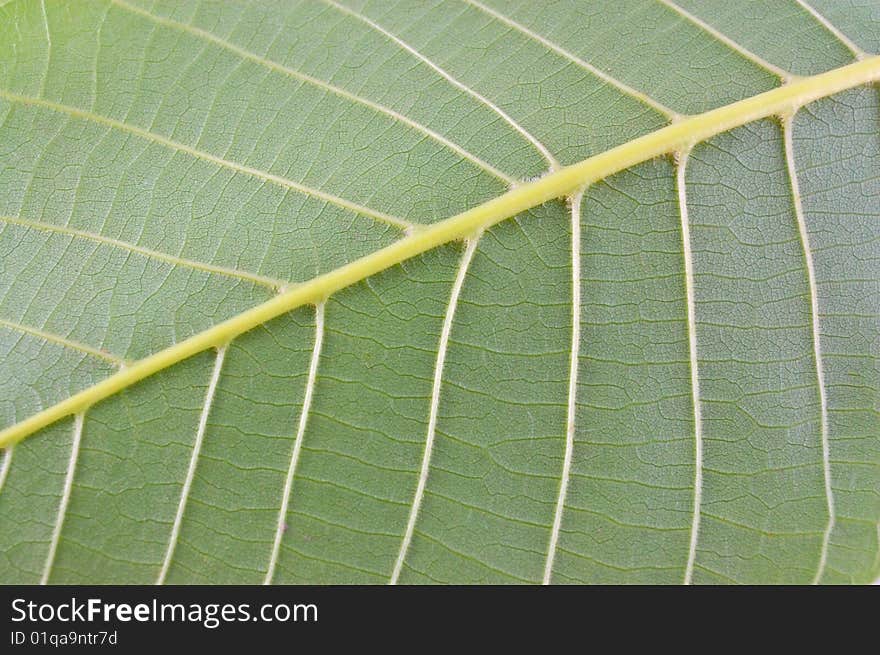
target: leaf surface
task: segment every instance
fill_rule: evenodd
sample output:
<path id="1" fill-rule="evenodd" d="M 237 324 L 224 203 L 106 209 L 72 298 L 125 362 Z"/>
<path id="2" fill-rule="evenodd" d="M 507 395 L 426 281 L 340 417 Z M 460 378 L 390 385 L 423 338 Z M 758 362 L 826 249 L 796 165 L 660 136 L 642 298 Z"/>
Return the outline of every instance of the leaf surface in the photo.
<path id="1" fill-rule="evenodd" d="M 643 0 L 586 3 L 462 2 L 137 3 L 10 0 L 0 6 L 0 424 L 8 438 L 0 463 L 0 576 L 4 582 L 102 583 L 867 582 L 880 572 L 880 97 L 877 91 L 880 9 L 875 0 L 749 3 Z"/>

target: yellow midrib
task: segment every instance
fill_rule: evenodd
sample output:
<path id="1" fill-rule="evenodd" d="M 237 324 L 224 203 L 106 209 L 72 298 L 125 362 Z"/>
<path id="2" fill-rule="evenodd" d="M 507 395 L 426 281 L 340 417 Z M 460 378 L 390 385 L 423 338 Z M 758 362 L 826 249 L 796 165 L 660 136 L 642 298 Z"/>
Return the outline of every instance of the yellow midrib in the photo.
<path id="1" fill-rule="evenodd" d="M 65 417 L 76 414 L 136 383 L 195 354 L 224 345 L 243 333 L 300 306 L 321 302 L 335 292 L 438 246 L 471 236 L 497 223 L 550 200 L 567 196 L 611 175 L 658 156 L 676 152 L 686 152 L 694 145 L 725 131 L 770 116 L 790 117 L 803 105 L 850 88 L 880 80 L 880 56 L 876 56 L 817 75 L 798 79 L 776 89 L 697 115 L 685 118 L 671 125 L 549 174 L 536 181 L 523 184 L 500 196 L 443 221 L 421 228 L 393 244 L 297 286 L 253 308 L 126 367 L 102 381 L 0 432 L 0 447 L 6 447 Z"/>

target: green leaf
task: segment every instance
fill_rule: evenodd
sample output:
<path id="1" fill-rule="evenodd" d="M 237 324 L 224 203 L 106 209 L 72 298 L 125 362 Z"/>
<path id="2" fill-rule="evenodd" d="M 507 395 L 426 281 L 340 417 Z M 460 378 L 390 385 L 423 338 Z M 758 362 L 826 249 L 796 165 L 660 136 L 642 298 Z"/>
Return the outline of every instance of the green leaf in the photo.
<path id="1" fill-rule="evenodd" d="M 13 0 L 0 3 L 0 445 L 0 582 L 147 583 L 870 582 L 880 573 L 880 60 L 880 5 L 875 0 L 754 2 L 641 0 L 543 3 L 494 1 L 234 3 Z"/>

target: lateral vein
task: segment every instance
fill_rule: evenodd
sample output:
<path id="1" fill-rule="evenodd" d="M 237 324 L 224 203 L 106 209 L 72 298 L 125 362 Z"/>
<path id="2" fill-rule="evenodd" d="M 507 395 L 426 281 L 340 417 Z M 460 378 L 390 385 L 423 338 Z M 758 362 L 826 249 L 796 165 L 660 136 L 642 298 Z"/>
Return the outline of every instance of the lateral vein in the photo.
<path id="1" fill-rule="evenodd" d="M 680 116 L 677 112 L 656 100 L 647 94 L 636 89 L 596 67 L 550 40 L 500 12 L 487 6 L 476 0 L 462 0 L 467 3 L 492 17 L 496 20 L 516 30 L 553 51 L 624 94 L 631 97 L 662 115 L 669 120 L 677 120 Z"/>
<path id="2" fill-rule="evenodd" d="M 0 215 L 0 222 L 19 226 L 40 231 L 65 235 L 78 239 L 86 240 L 124 250 L 174 265 L 235 278 L 247 281 L 276 290 L 285 287 L 289 282 L 260 275 L 238 269 L 214 265 L 169 254 L 91 232 L 35 220 Z"/>
<path id="3" fill-rule="evenodd" d="M 811 15 L 814 19 L 836 38 L 858 59 L 864 59 L 868 54 L 857 45 L 829 20 L 807 2 L 804 0 L 795 0 L 795 2 Z"/>
<path id="4" fill-rule="evenodd" d="M 788 80 L 794 77 L 791 73 L 767 61 L 722 33 L 698 17 L 687 11 L 671 0 L 657 0 L 661 3 L 711 36 L 750 62 L 778 77 L 782 80 Z"/>
<path id="5" fill-rule="evenodd" d="M 444 69 L 410 45 L 366 16 L 333 0 L 322 0 L 328 5 L 362 22 L 383 35 L 401 48 L 433 70 L 448 82 L 460 90 L 466 93 L 499 115 L 502 119 L 535 147 L 547 161 L 551 169 L 556 169 L 561 166 L 554 156 L 545 145 L 501 108 L 490 100 L 453 76 Z"/>
<path id="6" fill-rule="evenodd" d="M 207 423 L 212 405 L 215 397 L 226 352 L 226 345 L 218 348 L 211 376 L 200 416 L 187 473 L 184 482 L 163 562 L 155 584 L 160 585 L 164 584 L 169 570 L 178 541 L 184 513 L 189 496 L 202 446 L 207 429 Z"/>
<path id="7" fill-rule="evenodd" d="M 0 318 L 0 327 L 4 327 L 10 330 L 30 335 L 71 350 L 75 350 L 92 357 L 104 360 L 118 366 L 123 366 L 127 363 L 125 359 L 116 355 L 61 336 L 56 334 L 32 327 L 23 325 L 6 319 Z"/>
<path id="8" fill-rule="evenodd" d="M 346 90 L 331 83 L 302 72 L 236 45 L 206 30 L 157 15 L 122 0 L 110 0 L 114 5 L 141 16 L 158 24 L 190 34 L 201 39 L 206 40 L 235 54 L 241 58 L 328 92 L 345 99 L 369 108 L 375 112 L 385 115 L 425 135 L 458 154 L 495 177 L 507 183 L 513 183 L 513 178 L 439 133 L 397 111 Z"/>
<path id="9" fill-rule="evenodd" d="M 46 585 L 49 580 L 54 563 L 67 510 L 72 492 L 74 478 L 82 438 L 84 422 L 84 413 L 79 413 L 75 416 L 71 449 L 65 481 L 51 540 L 40 582 L 41 585 Z"/>
<path id="10" fill-rule="evenodd" d="M 320 200 L 374 220 L 404 230 L 413 229 L 412 223 L 385 213 L 302 184 L 281 176 L 228 160 L 136 126 L 86 110 L 45 99 L 27 96 L 0 89 L 0 97 L 14 103 L 35 107 L 40 107 L 78 119 L 88 121 L 131 134 L 148 141 L 208 162 L 218 166 L 260 179 L 264 181 Z"/>
<path id="11" fill-rule="evenodd" d="M 694 273 L 686 190 L 686 170 L 688 151 L 682 151 L 677 155 L 676 172 L 676 188 L 678 197 L 685 276 L 687 319 L 687 331 L 689 351 L 689 361 L 694 432 L 694 482 L 693 505 L 687 558 L 684 579 L 684 585 L 691 584 L 695 565 L 701 518 L 701 503 L 703 479 L 703 450 L 702 417 L 699 381 L 696 324 Z"/>
<path id="12" fill-rule="evenodd" d="M 554 562 L 558 544 L 571 470 L 576 425 L 575 421 L 580 347 L 581 317 L 581 232 L 581 208 L 583 192 L 579 192 L 572 197 L 571 206 L 571 223 L 572 237 L 571 241 L 572 281 L 571 350 L 570 354 L 564 455 L 562 473 L 544 571 L 543 584 L 547 585 L 551 583 Z"/>
<path id="13" fill-rule="evenodd" d="M 439 412 L 439 404 L 445 360 L 459 297 L 469 268 L 479 241 L 479 236 L 474 236 L 468 240 L 466 248 L 461 258 L 456 277 L 453 284 L 440 336 L 434 372 L 429 413 L 429 419 L 423 456 L 418 480 L 405 531 L 389 583 L 394 586 L 398 582 L 413 536 L 430 469 L 430 465 Z"/>
<path id="14" fill-rule="evenodd" d="M 811 329 L 820 407 L 820 437 L 821 441 L 824 489 L 828 513 L 828 520 L 824 531 L 817 570 L 812 583 L 818 584 L 825 569 L 830 539 L 836 520 L 835 508 L 831 476 L 828 407 L 821 343 L 818 294 L 815 269 L 807 226 L 804 214 L 793 152 L 793 115 L 787 115 L 782 121 L 786 164 L 792 192 L 795 214 L 804 257 L 810 296 Z"/>
<path id="15" fill-rule="evenodd" d="M 278 516 L 272 550 L 263 584 L 271 584 L 275 571 L 280 553 L 280 547 L 285 528 L 293 482 L 302 446 L 315 387 L 323 340 L 324 328 L 325 303 L 321 302 L 316 305 L 315 316 L 315 335 L 313 349 L 310 361 L 307 381 L 296 434 L 283 490 L 281 503 Z"/>
<path id="16" fill-rule="evenodd" d="M 2 491 L 4 485 L 10 470 L 13 455 L 15 450 L 14 446 L 10 446 L 4 450 L 2 463 L 0 463 L 0 491 Z"/>

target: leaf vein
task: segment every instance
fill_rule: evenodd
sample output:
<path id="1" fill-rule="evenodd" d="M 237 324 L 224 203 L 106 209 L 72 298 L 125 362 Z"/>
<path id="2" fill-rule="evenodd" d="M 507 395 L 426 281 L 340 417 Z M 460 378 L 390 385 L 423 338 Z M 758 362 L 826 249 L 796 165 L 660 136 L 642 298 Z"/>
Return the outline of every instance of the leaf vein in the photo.
<path id="1" fill-rule="evenodd" d="M 440 336 L 432 386 L 428 425 L 423 456 L 416 488 L 411 506 L 405 531 L 391 576 L 389 584 L 397 584 L 415 531 L 415 527 L 427 483 L 433 446 L 437 428 L 444 365 L 458 300 L 469 268 L 477 248 L 480 236 L 478 235 L 469 239 L 460 261 L 455 280 L 453 284 Z"/>
<path id="2" fill-rule="evenodd" d="M 487 14 L 496 20 L 518 31 L 573 63 L 614 88 L 664 116 L 668 120 L 676 120 L 680 118 L 680 114 L 646 94 L 637 90 L 591 64 L 555 43 L 502 13 L 483 4 L 476 0 L 462 0 L 468 4 Z"/>
<path id="3" fill-rule="evenodd" d="M 404 230 L 409 230 L 414 227 L 413 223 L 294 181 L 287 178 L 217 156 L 142 128 L 86 110 L 45 99 L 27 96 L 0 89 L 0 97 L 10 102 L 32 107 L 39 107 L 77 119 L 92 122 L 113 129 L 128 133 L 170 149 L 213 164 L 217 166 L 235 171 L 334 205 L 349 211 Z"/>
<path id="4" fill-rule="evenodd" d="M 73 483 L 83 433 L 84 419 L 84 413 L 78 413 L 74 418 L 73 434 L 69 459 L 62 495 L 60 500 L 56 519 L 40 582 L 41 585 L 47 585 L 53 568 L 64 522 L 72 493 Z"/>
<path id="5" fill-rule="evenodd" d="M 810 310 L 810 321 L 814 361 L 820 406 L 820 437 L 822 449 L 823 480 L 828 516 L 820 550 L 818 566 L 812 584 L 818 584 L 825 569 L 830 539 L 835 523 L 835 508 L 831 475 L 829 433 L 828 405 L 821 346 L 821 328 L 819 320 L 820 313 L 815 268 L 810 243 L 810 239 L 802 204 L 793 150 L 793 115 L 789 115 L 784 118 L 782 126 L 786 166 L 793 199 L 793 206 L 802 248 L 809 290 Z"/>
<path id="6" fill-rule="evenodd" d="M 558 494 L 545 564 L 543 584 L 548 585 L 551 581 L 555 556 L 557 548 L 570 477 L 576 427 L 575 422 L 577 406 L 578 374 L 580 359 L 581 305 L 581 210 L 583 191 L 572 196 L 570 209 L 571 219 L 571 271 L 572 293 L 571 328 L 571 346 L 568 383 L 564 457 Z"/>
<path id="7" fill-rule="evenodd" d="M 691 584 L 696 557 L 700 525 L 703 476 L 703 446 L 701 400 L 700 395 L 696 330 L 697 326 L 695 301 L 694 272 L 687 203 L 686 180 L 687 151 L 677 154 L 676 173 L 676 186 L 681 224 L 681 234 L 685 274 L 687 317 L 687 328 L 694 435 L 694 482 L 693 509 L 686 566 L 684 577 L 684 584 Z"/>
<path id="8" fill-rule="evenodd" d="M 288 285 L 289 281 L 269 277 L 230 267 L 226 267 L 198 261 L 136 245 L 132 243 L 88 231 L 26 218 L 0 215 L 0 222 L 19 226 L 39 231 L 60 234 L 125 250 L 148 258 L 166 262 L 173 265 L 199 270 L 207 273 L 221 275 L 241 279 L 277 291 Z"/>
<path id="9" fill-rule="evenodd" d="M 364 15 L 333 0 L 321 0 L 331 7 L 364 23 L 387 38 L 414 57 L 432 69 L 449 83 L 478 101 L 499 115 L 502 119 L 535 147 L 547 161 L 551 170 L 559 169 L 560 164 L 546 146 L 501 108 L 490 100 L 453 76 L 451 74 L 407 43 Z"/>
<path id="10" fill-rule="evenodd" d="M 328 82 L 297 70 L 241 47 L 210 32 L 194 26 L 181 23 L 169 18 L 158 16 L 144 9 L 131 5 L 123 0 L 112 0 L 113 4 L 164 26 L 188 33 L 200 39 L 208 41 L 246 60 L 328 92 L 351 102 L 357 103 L 421 133 L 456 153 L 493 176 L 507 183 L 513 182 L 513 178 L 443 135 L 397 111 Z"/>
<path id="11" fill-rule="evenodd" d="M 767 61 L 719 31 L 698 17 L 687 11 L 671 0 L 656 0 L 658 1 L 720 42 L 745 59 L 784 81 L 794 78 L 793 74 Z"/>
<path id="12" fill-rule="evenodd" d="M 119 367 L 125 366 L 128 362 L 124 358 L 108 352 L 61 336 L 50 332 L 29 326 L 24 325 L 7 319 L 0 318 L 0 327 L 4 327 L 10 330 L 36 337 L 60 346 L 67 349 L 74 350 L 85 354 L 111 363 Z"/>
<path id="13" fill-rule="evenodd" d="M 188 469 L 182 488 L 164 559 L 156 581 L 157 586 L 164 584 L 171 565 L 175 549 L 178 543 L 183 517 L 195 475 L 195 471 L 206 432 L 209 415 L 219 381 L 226 352 L 226 345 L 218 348 L 211 376 L 200 416 Z"/>
<path id="14" fill-rule="evenodd" d="M 281 500 L 272 549 L 263 584 L 271 584 L 278 561 L 281 543 L 286 527 L 286 520 L 294 478 L 304 438 L 316 382 L 323 340 L 324 330 L 325 302 L 316 304 L 315 315 L 315 332 L 313 349 L 310 361 L 307 381 L 296 434 L 283 490 Z"/>
<path id="15" fill-rule="evenodd" d="M 805 0 L 794 0 L 798 5 L 806 11 L 824 28 L 836 38 L 848 49 L 852 52 L 856 59 L 862 59 L 867 58 L 868 54 L 858 46 L 838 28 Z"/>

